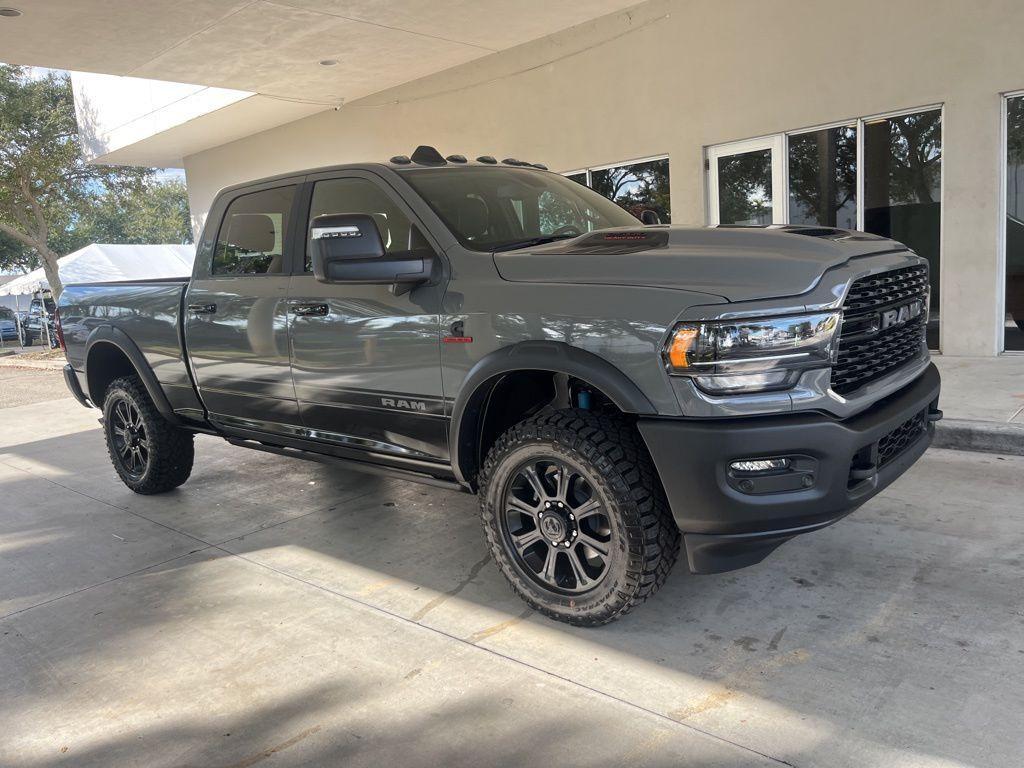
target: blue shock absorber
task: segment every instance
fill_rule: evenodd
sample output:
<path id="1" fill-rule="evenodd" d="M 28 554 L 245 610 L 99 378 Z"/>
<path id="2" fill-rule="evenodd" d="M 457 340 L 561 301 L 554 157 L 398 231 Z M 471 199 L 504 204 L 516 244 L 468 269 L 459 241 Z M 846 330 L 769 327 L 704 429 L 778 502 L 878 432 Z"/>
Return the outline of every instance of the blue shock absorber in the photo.
<path id="1" fill-rule="evenodd" d="M 590 410 L 591 404 L 591 392 L 583 390 L 578 393 L 578 407 L 583 410 Z"/>

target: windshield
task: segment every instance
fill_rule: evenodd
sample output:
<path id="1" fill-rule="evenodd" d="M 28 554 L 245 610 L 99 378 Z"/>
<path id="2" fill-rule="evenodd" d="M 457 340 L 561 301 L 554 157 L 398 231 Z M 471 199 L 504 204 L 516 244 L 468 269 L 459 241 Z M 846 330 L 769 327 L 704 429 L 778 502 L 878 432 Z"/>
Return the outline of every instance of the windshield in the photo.
<path id="1" fill-rule="evenodd" d="M 522 168 L 485 167 L 470 166 L 458 168 L 407 169 L 399 172 L 440 217 L 464 246 L 479 251 L 501 250 L 523 247 L 562 238 L 574 237 L 597 229 L 638 225 L 639 221 L 614 203 L 590 189 L 557 174 Z"/>
<path id="2" fill-rule="evenodd" d="M 8 308 L 0 306 L 0 320 L 14 320 L 15 318 L 14 312 Z"/>

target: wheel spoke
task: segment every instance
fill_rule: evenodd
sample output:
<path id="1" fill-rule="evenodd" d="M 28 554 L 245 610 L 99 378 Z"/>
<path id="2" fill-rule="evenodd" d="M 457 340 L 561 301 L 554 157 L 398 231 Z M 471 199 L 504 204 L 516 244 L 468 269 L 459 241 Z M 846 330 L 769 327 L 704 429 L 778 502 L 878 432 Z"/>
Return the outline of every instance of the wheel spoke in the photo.
<path id="1" fill-rule="evenodd" d="M 573 474 L 566 465 L 559 465 L 557 477 L 558 479 L 557 483 L 556 498 L 564 502 L 568 503 L 568 495 L 570 484 Z"/>
<path id="2" fill-rule="evenodd" d="M 115 436 L 121 438 L 122 440 L 126 438 L 126 430 L 114 424 L 113 429 Z"/>
<path id="3" fill-rule="evenodd" d="M 534 529 L 517 536 L 512 536 L 513 544 L 521 556 L 524 551 L 537 542 L 543 540 L 540 530 Z"/>
<path id="4" fill-rule="evenodd" d="M 581 543 L 585 544 L 603 558 L 607 557 L 610 547 L 609 543 L 602 542 L 591 536 L 581 531 L 578 537 L 577 541 Z"/>
<path id="5" fill-rule="evenodd" d="M 577 508 L 573 510 L 575 516 L 578 522 L 597 513 L 601 507 L 601 503 L 599 499 L 595 498 L 591 498 Z"/>
<path id="6" fill-rule="evenodd" d="M 558 552 L 554 547 L 549 545 L 543 568 L 541 574 L 542 578 L 550 584 L 556 584 L 555 577 L 555 568 L 557 560 Z"/>
<path id="7" fill-rule="evenodd" d="M 577 552 L 574 550 L 567 552 L 576 582 L 577 589 L 582 589 L 589 585 L 590 579 L 586 574 Z"/>
<path id="8" fill-rule="evenodd" d="M 541 481 L 537 473 L 535 465 L 531 465 L 524 468 L 522 472 L 531 486 L 539 501 L 542 502 L 548 498 L 548 494 Z"/>
<path id="9" fill-rule="evenodd" d="M 130 451 L 130 447 L 127 442 L 123 442 L 117 446 L 117 450 L 119 454 L 123 456 L 127 456 L 128 452 Z"/>
<path id="10" fill-rule="evenodd" d="M 539 510 L 539 505 L 533 506 L 510 494 L 508 497 L 507 504 L 509 508 L 527 516 L 534 518 Z"/>

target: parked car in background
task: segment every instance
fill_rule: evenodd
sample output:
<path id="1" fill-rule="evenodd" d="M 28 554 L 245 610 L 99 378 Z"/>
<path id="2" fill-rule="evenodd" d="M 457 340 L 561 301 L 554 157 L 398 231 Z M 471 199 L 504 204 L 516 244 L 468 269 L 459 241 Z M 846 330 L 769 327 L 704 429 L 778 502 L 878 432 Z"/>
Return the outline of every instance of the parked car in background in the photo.
<path id="1" fill-rule="evenodd" d="M 538 611 L 575 625 L 599 625 L 619 617 L 659 589 L 682 548 L 689 571 L 712 574 L 756 564 L 785 541 L 836 522 L 893 482 L 925 452 L 934 433 L 941 380 L 926 347 L 929 264 L 897 241 L 828 227 L 686 229 L 646 225 L 590 188 L 523 162 L 482 157 L 475 163 L 422 146 L 409 159 L 315 170 L 223 190 L 211 208 L 190 278 L 67 286 L 60 298 L 67 384 L 80 403 L 101 407 L 109 456 L 125 485 L 141 494 L 162 493 L 183 484 L 192 470 L 195 432 L 218 435 L 235 445 L 401 477 L 479 494 L 483 526 L 494 559 L 516 593 Z"/>
<path id="2" fill-rule="evenodd" d="M 55 309 L 55 303 L 51 297 L 32 299 L 27 314 L 22 320 L 20 329 L 21 337 L 20 341 L 23 346 L 30 346 L 34 343 L 46 344 L 48 340 L 52 349 L 58 346 L 57 337 L 53 320 Z"/>
<path id="3" fill-rule="evenodd" d="M 18 340 L 17 318 L 13 310 L 5 307 L 0 307 L 0 339 L 4 342 Z"/>

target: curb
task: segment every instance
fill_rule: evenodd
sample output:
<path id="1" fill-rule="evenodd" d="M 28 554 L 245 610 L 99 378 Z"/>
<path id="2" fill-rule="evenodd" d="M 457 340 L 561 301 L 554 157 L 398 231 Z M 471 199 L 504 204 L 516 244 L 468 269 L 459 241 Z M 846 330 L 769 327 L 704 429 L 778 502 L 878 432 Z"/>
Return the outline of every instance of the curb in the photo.
<path id="1" fill-rule="evenodd" d="M 1024 425 L 962 419 L 953 419 L 945 418 L 936 424 L 936 430 L 932 447 L 969 451 L 1024 456 Z"/>

